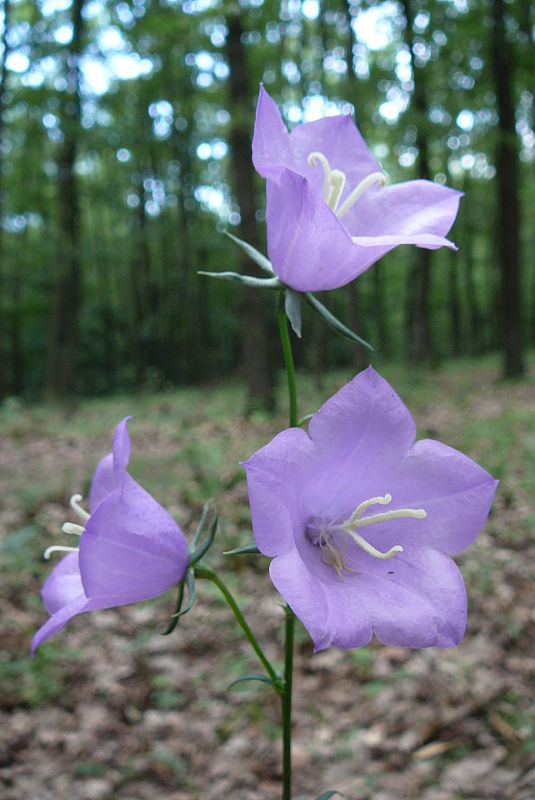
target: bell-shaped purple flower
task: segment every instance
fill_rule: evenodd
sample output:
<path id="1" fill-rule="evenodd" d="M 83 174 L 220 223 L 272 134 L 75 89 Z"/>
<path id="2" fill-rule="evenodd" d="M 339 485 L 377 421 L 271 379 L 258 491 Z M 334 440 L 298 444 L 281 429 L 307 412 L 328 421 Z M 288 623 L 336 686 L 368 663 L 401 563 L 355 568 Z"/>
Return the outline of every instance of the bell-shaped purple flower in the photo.
<path id="1" fill-rule="evenodd" d="M 267 230 L 268 254 L 275 272 L 283 283 L 299 292 L 334 289 L 350 282 L 398 244 L 411 244 L 430 249 L 455 246 L 445 237 L 455 220 L 461 193 L 430 181 L 418 180 L 387 186 L 386 177 L 349 115 L 332 116 L 298 126 L 289 134 L 274 101 L 261 85 L 257 108 L 253 142 L 253 160 L 256 170 L 267 179 Z"/>
<path id="2" fill-rule="evenodd" d="M 189 561 L 189 550 L 181 529 L 167 511 L 127 473 L 130 450 L 130 441 L 127 429 L 128 416 L 116 426 L 112 451 L 99 462 L 93 477 L 89 499 L 90 515 L 79 506 L 81 495 L 74 495 L 70 504 L 83 520 L 83 526 L 66 523 L 62 529 L 67 533 L 79 536 L 79 548 L 53 546 L 44 553 L 47 557 L 53 551 L 70 551 L 53 570 L 43 586 L 42 597 L 50 618 L 33 637 L 32 652 L 45 641 L 62 629 L 71 618 L 79 613 L 129 604 L 157 596 L 183 580 Z"/>
<path id="3" fill-rule="evenodd" d="M 283 431 L 245 463 L 255 540 L 262 554 L 273 557 L 269 570 L 273 583 L 311 635 L 317 651 L 333 645 L 346 649 L 367 645 L 373 634 L 383 643 L 407 647 L 450 646 L 458 644 L 465 632 L 467 604 L 463 579 L 451 556 L 465 550 L 478 534 L 486 518 L 495 493 L 497 481 L 465 455 L 435 440 L 415 441 L 415 427 L 411 415 L 389 384 L 370 367 L 331 397 L 311 419 L 308 433 L 298 427 Z"/>

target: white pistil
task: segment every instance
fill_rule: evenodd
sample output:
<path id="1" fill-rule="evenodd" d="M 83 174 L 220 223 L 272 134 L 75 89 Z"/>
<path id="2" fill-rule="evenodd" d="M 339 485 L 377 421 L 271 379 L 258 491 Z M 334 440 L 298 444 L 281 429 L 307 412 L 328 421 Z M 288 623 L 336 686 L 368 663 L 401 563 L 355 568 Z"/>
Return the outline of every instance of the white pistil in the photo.
<path id="1" fill-rule="evenodd" d="M 368 554 L 376 558 L 384 560 L 389 559 L 399 552 L 403 552 L 403 547 L 400 545 L 396 545 L 385 552 L 380 551 L 374 547 L 363 537 L 354 531 L 349 529 L 347 532 L 354 542 L 362 548 Z"/>
<path id="2" fill-rule="evenodd" d="M 83 526 L 73 523 L 67 522 L 63 524 L 61 529 L 65 534 L 81 536 L 84 531 Z"/>
<path id="3" fill-rule="evenodd" d="M 315 167 L 318 161 L 321 165 L 323 169 L 324 175 L 323 200 L 328 203 L 330 192 L 330 181 L 331 169 L 327 158 L 323 153 L 314 151 L 315 152 L 310 153 L 307 160 L 310 166 Z"/>
<path id="4" fill-rule="evenodd" d="M 91 515 L 87 512 L 81 507 L 80 502 L 84 497 L 80 494 L 74 494 L 70 499 L 70 506 L 75 512 L 83 521 L 87 521 Z"/>
<path id="5" fill-rule="evenodd" d="M 335 209 L 338 218 L 340 218 L 346 214 L 362 194 L 369 188 L 376 183 L 383 186 L 387 181 L 387 176 L 381 172 L 374 172 L 364 178 L 350 194 L 345 200 L 343 204 L 337 210 Z"/>
<path id="6" fill-rule="evenodd" d="M 47 561 L 53 552 L 77 552 L 79 548 L 59 545 L 54 545 L 49 547 L 44 551 L 43 556 Z"/>

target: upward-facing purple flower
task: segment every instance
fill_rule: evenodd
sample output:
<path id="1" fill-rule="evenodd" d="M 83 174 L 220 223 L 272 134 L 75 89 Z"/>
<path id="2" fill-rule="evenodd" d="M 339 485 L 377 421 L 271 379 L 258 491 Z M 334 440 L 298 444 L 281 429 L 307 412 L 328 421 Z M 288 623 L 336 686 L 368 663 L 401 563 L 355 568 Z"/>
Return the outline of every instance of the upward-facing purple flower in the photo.
<path id="1" fill-rule="evenodd" d="M 373 632 L 382 643 L 411 647 L 450 646 L 458 644 L 465 631 L 467 603 L 463 579 L 450 554 L 458 554 L 471 544 L 484 524 L 498 483 L 483 469 L 461 453 L 435 440 L 422 440 L 414 444 L 415 427 L 410 413 L 388 383 L 370 367 L 329 399 L 310 421 L 309 434 L 297 427 L 282 432 L 245 462 L 254 536 L 261 553 L 274 557 L 269 569 L 273 583 L 308 630 L 318 651 L 333 645 L 348 649 L 368 644 Z"/>
<path id="2" fill-rule="evenodd" d="M 253 142 L 253 160 L 256 170 L 267 179 L 267 230 L 268 254 L 276 273 L 283 283 L 300 292 L 334 289 L 350 282 L 398 244 L 411 244 L 430 249 L 455 246 L 445 237 L 455 220 L 461 193 L 429 181 L 419 180 L 386 186 L 386 176 L 366 145 L 349 115 L 332 116 L 298 126 L 289 135 L 274 101 L 261 85 L 257 108 Z"/>
<path id="3" fill-rule="evenodd" d="M 116 426 L 112 451 L 99 462 L 93 477 L 89 499 L 90 515 L 79 506 L 81 495 L 71 497 L 71 507 L 83 519 L 83 526 L 66 523 L 62 530 L 80 537 L 78 548 L 54 546 L 45 551 L 46 558 L 55 550 L 70 551 L 53 570 L 43 586 L 42 597 L 50 618 L 33 636 L 32 651 L 64 627 L 73 616 L 83 612 L 128 604 L 157 596 L 179 582 L 184 577 L 189 561 L 189 550 L 181 529 L 165 509 L 127 473 L 130 450 L 130 441 L 127 429 L 128 416 Z"/>

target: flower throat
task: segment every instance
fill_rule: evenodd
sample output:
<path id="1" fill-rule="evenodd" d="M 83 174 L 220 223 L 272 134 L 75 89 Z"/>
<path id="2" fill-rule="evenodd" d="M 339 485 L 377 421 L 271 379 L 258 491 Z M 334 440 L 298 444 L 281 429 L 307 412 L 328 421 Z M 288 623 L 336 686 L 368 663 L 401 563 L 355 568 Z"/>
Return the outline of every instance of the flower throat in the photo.
<path id="1" fill-rule="evenodd" d="M 372 557 L 383 560 L 390 559 L 398 553 L 403 552 L 403 546 L 395 545 L 386 551 L 380 551 L 364 538 L 357 530 L 364 527 L 397 519 L 424 519 L 428 516 L 423 508 L 402 508 L 374 514 L 366 517 L 362 516 L 369 507 L 375 505 L 388 505 L 392 500 L 392 495 L 388 494 L 368 499 L 359 504 L 347 521 L 342 520 L 338 523 L 334 521 L 326 525 L 316 518 L 309 520 L 305 533 L 309 541 L 314 545 L 319 547 L 322 553 L 322 562 L 334 568 L 339 578 L 343 579 L 343 572 L 358 572 L 349 566 L 346 559 L 347 547 L 349 538 L 365 552 Z"/>

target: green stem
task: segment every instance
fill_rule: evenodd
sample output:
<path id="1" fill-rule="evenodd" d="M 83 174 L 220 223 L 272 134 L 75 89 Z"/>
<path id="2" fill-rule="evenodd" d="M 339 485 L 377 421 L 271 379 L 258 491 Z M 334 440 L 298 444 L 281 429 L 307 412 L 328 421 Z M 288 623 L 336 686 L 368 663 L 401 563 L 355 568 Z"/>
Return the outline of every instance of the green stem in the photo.
<path id="1" fill-rule="evenodd" d="M 212 581 L 221 592 L 223 596 L 233 613 L 244 634 L 264 667 L 272 682 L 275 689 L 278 693 L 282 693 L 283 689 L 281 680 L 266 657 L 246 621 L 234 598 L 227 587 L 211 567 L 209 567 L 205 564 L 196 564 L 194 567 L 196 577 L 206 579 Z"/>
<path id="2" fill-rule="evenodd" d="M 289 402 L 289 427 L 298 427 L 296 381 L 295 370 L 284 304 L 284 292 L 279 292 L 277 312 L 279 330 L 285 365 L 288 380 Z"/>
<path id="3" fill-rule="evenodd" d="M 283 777 L 282 800 L 291 800 L 292 794 L 291 738 L 292 732 L 292 694 L 294 638 L 295 617 L 290 607 L 286 606 L 285 611 L 286 615 L 285 634 L 285 669 L 284 690 L 281 696 L 282 712 L 283 758 Z"/>

